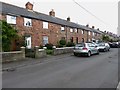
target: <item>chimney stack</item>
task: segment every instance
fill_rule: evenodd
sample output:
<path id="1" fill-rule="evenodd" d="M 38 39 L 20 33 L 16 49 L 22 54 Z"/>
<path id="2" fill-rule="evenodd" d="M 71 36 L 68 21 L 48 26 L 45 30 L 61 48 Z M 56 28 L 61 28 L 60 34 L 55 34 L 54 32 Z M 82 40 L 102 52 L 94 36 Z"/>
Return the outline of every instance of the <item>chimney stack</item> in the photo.
<path id="1" fill-rule="evenodd" d="M 93 29 L 96 27 L 92 26 Z"/>
<path id="2" fill-rule="evenodd" d="M 89 27 L 89 24 L 87 24 L 86 27 Z"/>
<path id="3" fill-rule="evenodd" d="M 25 6 L 26 6 L 26 9 L 31 10 L 33 10 L 33 4 L 29 2 L 27 2 Z"/>
<path id="4" fill-rule="evenodd" d="M 97 30 L 99 31 L 99 27 Z"/>
<path id="5" fill-rule="evenodd" d="M 70 21 L 70 17 L 69 18 L 68 16 L 67 21 Z"/>
<path id="6" fill-rule="evenodd" d="M 53 8 L 49 13 L 50 16 L 55 16 L 55 13 Z"/>

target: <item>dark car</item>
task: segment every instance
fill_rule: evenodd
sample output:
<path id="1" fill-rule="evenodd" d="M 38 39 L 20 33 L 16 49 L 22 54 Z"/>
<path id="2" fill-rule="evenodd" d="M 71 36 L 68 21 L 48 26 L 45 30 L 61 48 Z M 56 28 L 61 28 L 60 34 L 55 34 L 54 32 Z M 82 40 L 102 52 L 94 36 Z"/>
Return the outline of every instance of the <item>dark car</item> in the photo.
<path id="1" fill-rule="evenodd" d="M 109 47 L 114 48 L 119 48 L 120 47 L 120 43 L 118 42 L 113 42 L 108 44 L 111 46 Z"/>

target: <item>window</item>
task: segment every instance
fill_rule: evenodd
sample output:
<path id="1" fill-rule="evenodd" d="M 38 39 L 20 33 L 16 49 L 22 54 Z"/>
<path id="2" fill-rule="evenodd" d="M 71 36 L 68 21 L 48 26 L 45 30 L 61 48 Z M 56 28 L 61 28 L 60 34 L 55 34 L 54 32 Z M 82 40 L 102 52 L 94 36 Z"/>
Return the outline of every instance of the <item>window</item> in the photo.
<path id="1" fill-rule="evenodd" d="M 65 31 L 65 29 L 62 25 L 61 30 L 61 31 Z"/>
<path id="2" fill-rule="evenodd" d="M 70 28 L 70 32 L 73 32 L 73 30 L 74 29 Z"/>
<path id="3" fill-rule="evenodd" d="M 43 36 L 43 45 L 47 44 L 48 42 L 48 36 Z"/>
<path id="4" fill-rule="evenodd" d="M 91 35 L 91 32 L 89 30 L 88 34 Z"/>
<path id="5" fill-rule="evenodd" d="M 31 19 L 25 18 L 24 19 L 24 26 L 32 26 L 32 22 Z"/>
<path id="6" fill-rule="evenodd" d="M 48 22 L 43 22 L 43 27 L 44 29 L 48 29 Z"/>
<path id="7" fill-rule="evenodd" d="M 93 31 L 93 36 L 95 36 L 95 33 Z"/>
<path id="8" fill-rule="evenodd" d="M 78 29 L 76 28 L 73 30 L 77 33 L 78 33 Z"/>
<path id="9" fill-rule="evenodd" d="M 95 33 L 95 36 L 97 36 L 97 33 Z"/>
<path id="10" fill-rule="evenodd" d="M 14 16 L 7 15 L 7 23 L 12 24 L 16 24 L 16 17 Z"/>
<path id="11" fill-rule="evenodd" d="M 84 30 L 81 30 L 82 34 L 84 34 Z"/>

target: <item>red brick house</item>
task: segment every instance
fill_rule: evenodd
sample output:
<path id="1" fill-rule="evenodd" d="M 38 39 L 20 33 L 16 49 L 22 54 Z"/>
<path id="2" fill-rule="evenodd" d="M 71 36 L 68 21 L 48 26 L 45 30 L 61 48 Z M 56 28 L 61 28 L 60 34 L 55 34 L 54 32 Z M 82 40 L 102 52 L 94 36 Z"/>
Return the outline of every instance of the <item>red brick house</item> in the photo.
<path id="1" fill-rule="evenodd" d="M 49 12 L 49 15 L 44 14 L 37 12 L 33 10 L 33 6 L 29 1 L 26 5 L 25 4 L 26 8 L 23 8 L 12 5 L 6 3 L 0 2 L 1 5 L 2 3 L 2 10 L 0 15 L 0 19 L 2 20 L 6 20 L 7 22 L 15 27 L 17 31 L 20 36 L 25 36 L 25 40 L 28 48 L 30 48 L 36 46 L 44 45 L 47 43 L 52 43 L 53 45 L 57 45 L 58 41 L 62 39 L 64 39 L 68 42 L 80 43 L 80 42 L 84 41 L 84 42 L 88 41 L 92 41 L 92 39 L 100 39 L 101 32 L 100 31 L 93 28 L 89 28 L 89 26 L 84 26 L 70 21 L 70 17 L 67 18 L 67 20 L 65 20 L 55 17 L 55 13 L 53 9 Z M 97 36 L 94 36 L 93 33 L 97 34 Z"/>

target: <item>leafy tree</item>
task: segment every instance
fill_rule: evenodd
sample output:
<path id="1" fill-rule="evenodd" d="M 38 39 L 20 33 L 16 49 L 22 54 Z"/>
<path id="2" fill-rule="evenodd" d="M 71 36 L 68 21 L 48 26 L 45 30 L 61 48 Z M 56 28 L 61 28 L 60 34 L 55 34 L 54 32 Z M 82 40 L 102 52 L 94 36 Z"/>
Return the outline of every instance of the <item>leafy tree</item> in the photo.
<path id="1" fill-rule="evenodd" d="M 102 38 L 103 41 L 110 41 L 110 37 L 106 35 L 103 35 Z"/>
<path id="2" fill-rule="evenodd" d="M 15 40 L 18 36 L 16 30 L 10 25 L 5 21 L 4 20 L 0 20 L 0 26 L 2 30 L 2 35 L 0 35 L 0 36 L 2 39 L 2 50 L 5 51 L 10 51 L 11 43 L 12 40 Z"/>

